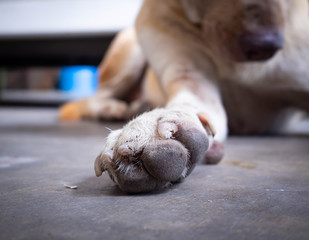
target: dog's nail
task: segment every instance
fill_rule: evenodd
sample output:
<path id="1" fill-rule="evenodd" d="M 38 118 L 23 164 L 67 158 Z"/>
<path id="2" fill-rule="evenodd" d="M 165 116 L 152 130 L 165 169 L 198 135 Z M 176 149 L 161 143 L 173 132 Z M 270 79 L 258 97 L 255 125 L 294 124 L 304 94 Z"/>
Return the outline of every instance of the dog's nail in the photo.
<path id="1" fill-rule="evenodd" d="M 122 156 L 125 156 L 134 155 L 134 152 L 133 143 L 126 143 L 122 144 L 118 149 L 118 153 Z"/>
<path id="2" fill-rule="evenodd" d="M 103 161 L 103 162 L 108 163 L 110 163 L 112 160 L 113 155 L 113 151 L 105 151 L 101 153 L 101 157 Z"/>
<path id="3" fill-rule="evenodd" d="M 102 174 L 106 169 L 105 165 L 111 163 L 112 159 L 112 152 L 110 151 L 106 151 L 108 152 L 103 152 L 97 157 L 95 161 L 94 166 L 95 173 L 97 177 L 101 176 Z"/>
<path id="4" fill-rule="evenodd" d="M 175 134 L 175 138 L 179 141 L 189 150 L 191 158 L 190 159 L 191 164 L 195 165 L 194 164 L 202 160 L 205 154 L 205 153 L 208 149 L 209 145 L 209 141 L 207 135 L 198 129 L 189 126 L 184 126 Z"/>
<path id="5" fill-rule="evenodd" d="M 175 123 L 167 122 L 163 122 L 158 125 L 158 131 L 159 135 L 163 138 L 168 139 L 172 138 L 174 134 L 178 131 L 178 128 L 176 124 Z"/>
<path id="6" fill-rule="evenodd" d="M 207 119 L 207 115 L 204 113 L 199 113 L 198 115 L 199 119 L 203 125 L 207 132 L 207 134 L 212 135 L 214 137 L 216 135 L 216 131 L 213 126 Z"/>

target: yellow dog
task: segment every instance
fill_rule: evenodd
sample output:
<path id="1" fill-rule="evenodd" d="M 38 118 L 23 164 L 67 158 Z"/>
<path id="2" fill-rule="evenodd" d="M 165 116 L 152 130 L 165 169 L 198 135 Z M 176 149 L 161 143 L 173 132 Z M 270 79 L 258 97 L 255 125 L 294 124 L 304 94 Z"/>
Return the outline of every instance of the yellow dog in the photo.
<path id="1" fill-rule="evenodd" d="M 112 119 L 130 119 L 143 111 L 153 109 L 137 117 L 121 129 L 111 132 L 102 152 L 95 162 L 95 172 L 98 177 L 106 170 L 123 191 L 130 192 L 144 192 L 163 187 L 186 177 L 198 161 L 217 163 L 223 156 L 222 142 L 226 139 L 229 130 L 235 133 L 245 134 L 274 132 L 289 119 L 291 107 L 309 111 L 309 25 L 307 0 L 145 0 L 137 19 L 134 28 L 125 30 L 116 37 L 100 67 L 100 90 L 91 98 L 65 105 L 61 110 L 61 119 L 95 118 Z"/>

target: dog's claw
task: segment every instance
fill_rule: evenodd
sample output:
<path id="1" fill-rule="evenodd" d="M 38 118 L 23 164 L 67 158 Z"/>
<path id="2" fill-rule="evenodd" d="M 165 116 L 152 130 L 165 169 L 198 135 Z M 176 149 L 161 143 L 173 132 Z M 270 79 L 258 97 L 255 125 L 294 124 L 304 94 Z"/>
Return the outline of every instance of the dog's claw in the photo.
<path id="1" fill-rule="evenodd" d="M 108 152 L 101 152 L 103 153 L 99 154 L 95 161 L 94 165 L 95 173 L 97 177 L 101 176 L 104 171 L 108 169 L 107 168 L 106 165 L 110 164 L 112 161 L 112 153 Z"/>
<path id="2" fill-rule="evenodd" d="M 123 156 L 133 156 L 134 154 L 134 148 L 133 143 L 125 143 L 121 145 L 118 149 L 118 153 Z"/>
<path id="3" fill-rule="evenodd" d="M 161 137 L 165 139 L 169 139 L 173 137 L 173 136 L 178 130 L 178 128 L 176 124 L 175 123 L 167 122 L 163 122 L 158 125 L 158 132 Z"/>

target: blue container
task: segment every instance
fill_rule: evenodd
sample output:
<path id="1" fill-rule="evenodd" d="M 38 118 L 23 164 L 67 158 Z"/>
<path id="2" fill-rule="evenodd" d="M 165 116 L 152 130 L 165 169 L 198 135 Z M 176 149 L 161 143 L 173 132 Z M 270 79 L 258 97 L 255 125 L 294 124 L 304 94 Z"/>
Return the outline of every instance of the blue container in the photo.
<path id="1" fill-rule="evenodd" d="M 93 95 L 97 91 L 98 87 L 98 71 L 97 67 L 91 66 L 67 66 L 61 68 L 59 84 L 59 89 L 63 91 L 67 92 L 77 97 L 85 97 Z"/>

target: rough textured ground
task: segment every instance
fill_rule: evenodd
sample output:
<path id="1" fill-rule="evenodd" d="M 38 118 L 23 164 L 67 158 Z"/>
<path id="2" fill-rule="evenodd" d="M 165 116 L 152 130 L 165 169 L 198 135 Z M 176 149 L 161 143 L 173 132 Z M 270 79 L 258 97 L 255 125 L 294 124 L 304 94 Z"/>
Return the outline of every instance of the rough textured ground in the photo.
<path id="1" fill-rule="evenodd" d="M 122 124 L 112 123 L 57 123 L 55 110 L 37 110 L 7 109 L 1 108 L 0 116 L 0 239 L 154 239 L 230 239 L 279 239 L 309 239 L 309 135 L 266 137 L 232 137 L 226 142 L 226 158 L 217 166 L 198 166 L 184 182 L 162 192 L 140 195 L 124 195 L 106 175 L 100 178 L 94 177 L 93 164 L 94 160 L 104 142 L 104 138 L 108 132 L 107 128 L 118 128 Z M 74 190 L 65 188 L 63 184 L 79 186 Z"/>

